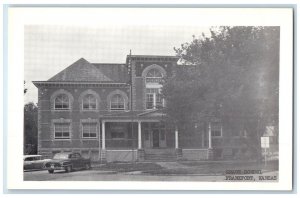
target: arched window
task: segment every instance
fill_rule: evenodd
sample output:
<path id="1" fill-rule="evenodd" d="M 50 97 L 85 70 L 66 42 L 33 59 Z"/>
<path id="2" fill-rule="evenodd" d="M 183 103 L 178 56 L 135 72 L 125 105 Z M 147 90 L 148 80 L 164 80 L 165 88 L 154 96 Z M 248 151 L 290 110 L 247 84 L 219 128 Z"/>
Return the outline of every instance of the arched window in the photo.
<path id="1" fill-rule="evenodd" d="M 162 73 L 157 68 L 153 68 L 148 71 L 146 75 L 146 109 L 155 109 L 163 107 L 163 100 L 161 94 L 161 85 L 160 83 L 163 77 Z"/>
<path id="2" fill-rule="evenodd" d="M 88 94 L 84 96 L 82 103 L 82 109 L 85 110 L 93 110 L 97 109 L 97 100 L 95 96 L 91 94 Z"/>
<path id="3" fill-rule="evenodd" d="M 146 83 L 157 83 L 161 82 L 161 80 L 163 76 L 162 74 L 158 69 L 154 68 L 152 69 L 151 69 L 147 72 L 146 77 Z"/>
<path id="4" fill-rule="evenodd" d="M 65 94 L 62 94 L 58 95 L 55 99 L 55 109 L 62 110 L 66 110 L 70 109 L 70 104 L 69 97 Z"/>
<path id="5" fill-rule="evenodd" d="M 110 103 L 110 109 L 113 110 L 124 110 L 125 108 L 125 101 L 123 97 L 121 96 L 123 95 L 118 94 L 114 94 L 116 95 L 112 96 Z"/>

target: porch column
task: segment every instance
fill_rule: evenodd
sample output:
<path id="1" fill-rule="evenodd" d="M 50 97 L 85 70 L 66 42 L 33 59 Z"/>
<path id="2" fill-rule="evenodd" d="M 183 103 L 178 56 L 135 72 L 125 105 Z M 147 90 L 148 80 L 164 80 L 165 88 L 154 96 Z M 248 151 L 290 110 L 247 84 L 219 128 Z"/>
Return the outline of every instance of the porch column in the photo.
<path id="1" fill-rule="evenodd" d="M 142 144 L 141 131 L 141 123 L 139 120 L 138 125 L 138 149 L 141 149 L 142 148 Z"/>
<path id="2" fill-rule="evenodd" d="M 176 126 L 175 131 L 175 149 L 178 149 L 178 129 Z"/>
<path id="3" fill-rule="evenodd" d="M 208 135 L 209 145 L 209 149 L 213 148 L 212 147 L 211 134 L 211 124 L 209 121 L 208 131 Z"/>
<path id="4" fill-rule="evenodd" d="M 105 150 L 105 121 L 102 121 L 102 150 Z"/>

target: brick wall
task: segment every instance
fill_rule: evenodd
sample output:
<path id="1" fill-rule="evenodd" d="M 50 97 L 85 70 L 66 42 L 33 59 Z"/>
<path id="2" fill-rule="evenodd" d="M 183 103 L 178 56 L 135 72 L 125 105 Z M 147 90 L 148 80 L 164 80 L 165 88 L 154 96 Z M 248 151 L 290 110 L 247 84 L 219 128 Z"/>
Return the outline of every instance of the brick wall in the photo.
<path id="1" fill-rule="evenodd" d="M 38 93 L 39 98 L 38 105 L 38 152 L 42 153 L 46 152 L 48 148 L 92 148 L 98 148 L 99 146 L 98 138 L 94 139 L 87 140 L 87 139 L 82 140 L 81 135 L 81 121 L 89 118 L 93 121 L 99 121 L 99 117 L 103 114 L 109 112 L 109 105 L 107 99 L 107 97 L 112 91 L 119 90 L 125 93 L 129 98 L 129 88 L 120 87 L 116 88 L 108 87 L 110 88 L 85 87 L 87 88 L 69 87 L 58 87 L 60 88 L 40 87 Z M 73 98 L 72 108 L 71 110 L 59 111 L 53 109 L 53 105 L 51 100 L 51 96 L 57 91 L 63 89 L 71 94 Z M 88 111 L 82 111 L 82 102 L 79 98 L 81 93 L 89 89 L 95 91 L 99 95 L 100 99 L 99 103 L 98 110 Z M 70 122 L 71 126 L 71 140 L 54 140 L 54 126 L 53 122 L 56 121 L 61 121 L 59 120 Z M 98 122 L 98 132 L 100 132 L 100 125 Z"/>

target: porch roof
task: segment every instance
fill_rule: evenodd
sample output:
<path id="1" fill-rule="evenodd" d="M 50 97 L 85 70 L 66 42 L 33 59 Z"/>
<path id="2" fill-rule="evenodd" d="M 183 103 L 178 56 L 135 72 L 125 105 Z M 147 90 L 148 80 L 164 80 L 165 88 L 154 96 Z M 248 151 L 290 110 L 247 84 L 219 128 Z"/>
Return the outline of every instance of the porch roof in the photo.
<path id="1" fill-rule="evenodd" d="M 117 111 L 112 111 L 106 114 L 101 115 L 100 118 L 101 120 L 108 121 L 124 121 L 128 122 L 133 121 L 135 122 L 140 121 L 159 121 L 163 119 L 165 115 L 161 110 L 150 110 L 148 111 L 121 111 L 123 112 Z"/>

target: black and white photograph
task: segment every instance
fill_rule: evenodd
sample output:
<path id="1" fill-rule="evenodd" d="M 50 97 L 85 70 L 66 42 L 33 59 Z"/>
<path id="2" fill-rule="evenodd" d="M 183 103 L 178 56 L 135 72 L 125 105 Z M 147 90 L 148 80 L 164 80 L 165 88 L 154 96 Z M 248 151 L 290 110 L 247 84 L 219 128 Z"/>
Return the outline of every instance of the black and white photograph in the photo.
<path id="1" fill-rule="evenodd" d="M 230 23 L 197 23 L 197 20 L 204 20 L 202 10 L 176 9 L 113 8 L 108 11 L 103 8 L 91 10 L 99 15 L 96 19 L 92 13 L 88 22 L 78 14 L 78 24 L 73 19 L 71 24 L 66 22 L 43 23 L 39 22 L 25 23 L 22 27 L 22 35 L 24 72 L 21 77 L 23 102 L 22 131 L 14 132 L 23 138 L 15 145 L 18 149 L 18 170 L 20 182 L 38 182 L 41 186 L 45 182 L 69 181 L 80 182 L 145 182 L 170 184 L 174 182 L 181 184 L 193 182 L 195 186 L 202 183 L 231 185 L 230 189 L 241 183 L 246 184 L 270 188 L 286 181 L 291 175 L 282 173 L 291 169 L 291 165 L 284 170 L 280 164 L 289 165 L 292 147 L 291 142 L 292 131 L 282 131 L 282 126 L 291 126 L 290 120 L 281 125 L 285 118 L 280 115 L 283 104 L 289 111 L 292 99 L 286 85 L 283 86 L 279 83 L 290 82 L 281 76 L 283 65 L 289 73 L 293 66 L 282 62 L 290 59 L 283 56 L 284 51 L 292 52 L 281 43 L 286 40 L 286 44 L 291 48 L 292 35 L 288 38 L 290 25 L 283 27 L 281 23 Z M 260 15 L 268 19 L 269 10 L 265 8 L 265 12 L 252 12 L 258 19 Z M 78 12 L 90 13 L 88 8 L 74 9 Z M 188 15 L 176 23 L 179 14 Z M 284 92 L 287 102 L 282 104 L 281 96 Z M 291 24 L 291 19 L 287 17 L 287 24 Z M 293 12 L 282 12 L 288 16 Z M 224 17 L 229 14 L 224 9 Z M 183 23 L 188 18 L 191 22 Z M 70 16 L 73 10 L 69 7 Z M 122 20 L 115 19 L 124 16 Z M 110 18 L 115 14 L 117 18 Z"/>

